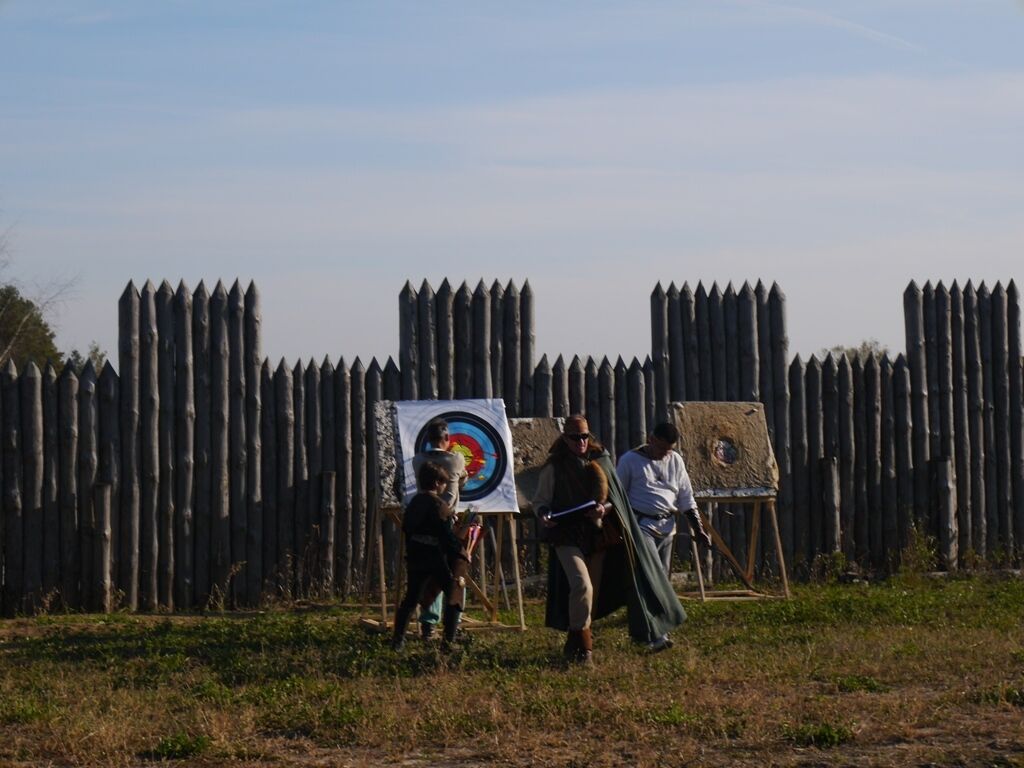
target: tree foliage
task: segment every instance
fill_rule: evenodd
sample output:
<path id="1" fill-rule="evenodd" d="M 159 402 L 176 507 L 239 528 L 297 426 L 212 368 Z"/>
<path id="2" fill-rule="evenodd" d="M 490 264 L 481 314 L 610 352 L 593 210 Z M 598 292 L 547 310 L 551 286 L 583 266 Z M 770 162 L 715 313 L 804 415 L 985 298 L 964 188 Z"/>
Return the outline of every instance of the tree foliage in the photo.
<path id="1" fill-rule="evenodd" d="M 830 354 L 837 358 L 844 355 L 851 359 L 873 355 L 885 355 L 889 354 L 889 349 L 876 339 L 870 338 L 861 341 L 857 346 L 837 345 L 830 348 L 824 348 L 819 351 L 818 357 L 823 358 Z"/>
<path id="2" fill-rule="evenodd" d="M 41 367 L 49 361 L 57 362 L 61 356 L 56 346 L 54 333 L 37 304 L 24 296 L 16 286 L 9 284 L 0 286 L 0 366 L 6 365 L 9 360 L 13 360 L 19 371 L 32 359 Z"/>

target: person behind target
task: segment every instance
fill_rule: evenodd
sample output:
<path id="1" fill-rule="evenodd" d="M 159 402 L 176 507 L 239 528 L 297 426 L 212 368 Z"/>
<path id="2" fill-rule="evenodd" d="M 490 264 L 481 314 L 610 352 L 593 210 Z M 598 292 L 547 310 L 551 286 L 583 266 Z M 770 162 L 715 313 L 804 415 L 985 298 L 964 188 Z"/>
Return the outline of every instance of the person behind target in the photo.
<path id="1" fill-rule="evenodd" d="M 671 570 L 671 561 L 676 530 L 676 515 L 681 512 L 686 519 L 692 536 L 699 537 L 708 546 L 712 545 L 710 537 L 703 527 L 694 497 L 691 482 L 682 457 L 674 448 L 679 438 L 678 430 L 672 423 L 664 422 L 658 424 L 649 436 L 646 444 L 625 453 L 619 459 L 616 470 L 642 533 L 641 542 L 661 564 L 667 576 Z M 665 634 L 650 643 L 650 648 L 656 651 L 671 647 L 673 641 Z"/>

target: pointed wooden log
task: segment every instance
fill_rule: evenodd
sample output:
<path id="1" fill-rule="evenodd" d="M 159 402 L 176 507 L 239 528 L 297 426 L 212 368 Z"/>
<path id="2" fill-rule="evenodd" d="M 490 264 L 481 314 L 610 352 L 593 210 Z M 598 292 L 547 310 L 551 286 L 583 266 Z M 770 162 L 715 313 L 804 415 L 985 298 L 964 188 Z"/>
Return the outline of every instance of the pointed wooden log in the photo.
<path id="1" fill-rule="evenodd" d="M 119 301 L 119 358 L 118 369 L 120 374 L 121 486 L 121 499 L 118 564 L 120 573 L 117 586 L 123 591 L 125 606 L 130 610 L 138 609 L 140 515 L 141 505 L 140 491 L 139 438 L 140 408 L 140 296 L 133 284 L 129 283 Z"/>
<path id="2" fill-rule="evenodd" d="M 92 361 L 87 361 L 78 382 L 78 515 L 80 538 L 75 544 L 79 549 L 77 560 L 80 565 L 80 606 L 88 608 L 94 604 L 94 559 L 92 554 L 96 536 L 96 524 L 93 497 L 99 466 L 99 424 L 100 418 L 96 376 Z M 11 509 L 8 505 L 8 488 L 13 479 L 8 471 L 7 456 L 11 437 L 8 428 L 8 378 L 5 370 L 3 378 L 4 432 L 4 482 L 5 504 L 7 511 L 7 540 L 12 540 L 12 522 Z M 10 570 L 6 587 L 11 589 L 10 576 L 18 575 L 20 588 L 20 570 L 16 570 L 10 560 L 9 551 L 7 566 Z M 9 592 L 5 600 L 5 608 L 10 612 L 12 605 Z M 118 413 L 111 421 L 118 421 Z M 108 362 L 104 369 L 112 368 Z"/>
<path id="3" fill-rule="evenodd" d="M 740 376 L 739 371 L 739 349 L 737 307 L 736 293 L 730 282 L 722 294 L 722 311 L 724 328 L 725 354 L 725 400 L 734 401 L 739 399 Z"/>
<path id="4" fill-rule="evenodd" d="M 194 366 L 195 426 L 195 468 L 193 521 L 195 542 L 193 552 L 193 605 L 204 606 L 209 600 L 211 585 L 211 541 L 213 490 L 212 443 L 213 433 L 210 302 L 210 296 L 202 280 L 193 294 L 191 319 Z"/>
<path id="5" fill-rule="evenodd" d="M 418 399 L 432 400 L 437 398 L 438 386 L 438 365 L 437 328 L 435 294 L 428 281 L 424 279 L 416 297 L 417 323 L 416 337 L 418 342 Z"/>
<path id="6" fill-rule="evenodd" d="M 521 325 L 520 342 L 520 370 L 522 375 L 520 401 L 526 408 L 533 402 L 532 383 L 532 378 L 526 375 L 528 371 L 532 371 L 535 366 L 536 325 L 535 320 L 535 298 L 528 278 L 524 283 L 520 295 L 520 321 Z M 522 416 L 530 416 L 530 413 L 523 413 Z"/>
<path id="7" fill-rule="evenodd" d="M 823 456 L 839 457 L 839 380 L 838 367 L 835 356 L 829 352 L 825 357 L 822 363 L 822 420 Z"/>
<path id="8" fill-rule="evenodd" d="M 915 525 L 924 526 L 929 516 L 929 500 L 928 461 L 931 455 L 929 441 L 929 406 L 923 293 L 913 280 L 903 294 L 907 359 L 911 383 L 913 438 L 914 496 Z"/>
<path id="9" fill-rule="evenodd" d="M 922 295 L 925 341 L 925 355 L 929 416 L 929 454 L 932 458 L 941 457 L 942 451 L 940 416 L 938 359 L 938 328 L 936 314 L 935 288 L 929 280 L 923 288 Z M 934 525 L 934 505 L 932 511 L 932 522 Z"/>
<path id="10" fill-rule="evenodd" d="M 598 366 L 594 358 L 588 356 L 584 371 L 586 395 L 586 407 L 585 414 L 592 430 L 601 428 L 601 401 L 599 387 L 599 377 Z M 602 434 L 597 437 L 603 438 Z"/>
<path id="11" fill-rule="evenodd" d="M 936 362 L 939 426 L 939 448 L 941 457 L 955 459 L 953 376 L 952 304 L 949 291 L 943 283 L 939 282 L 935 287 L 934 296 L 936 347 Z"/>
<path id="12" fill-rule="evenodd" d="M 93 469 L 98 481 L 111 486 L 111 568 L 110 577 L 113 581 L 120 570 L 115 557 L 118 550 L 114 547 L 119 541 L 117 534 L 118 529 L 116 521 L 119 517 L 115 501 L 118 497 L 118 492 L 120 461 L 122 454 L 120 440 L 120 380 L 109 359 L 104 365 L 97 381 L 93 373 L 91 385 L 94 394 L 96 413 L 93 420 L 98 422 L 97 434 L 93 436 L 93 446 L 98 453 L 98 463 Z M 86 495 L 86 489 L 80 487 L 80 496 Z M 80 379 L 80 393 L 85 380 Z M 87 491 L 91 498 L 92 488 Z M 94 527 L 92 536 L 96 533 Z"/>
<path id="13" fill-rule="evenodd" d="M 1012 500 L 1012 528 L 1018 556 L 1024 552 L 1024 392 L 1022 392 L 1022 353 L 1020 320 L 1021 314 L 1019 293 L 1015 283 L 1012 279 L 1007 288 L 1007 308 L 1009 415 L 1010 469 Z"/>
<path id="14" fill-rule="evenodd" d="M 669 402 L 681 402 L 686 399 L 685 388 L 685 378 L 684 343 L 681 314 L 681 299 L 679 290 L 673 281 L 666 293 L 667 304 L 668 364 L 669 373 L 668 398 Z"/>
<path id="15" fill-rule="evenodd" d="M 160 606 L 169 609 L 174 607 L 175 531 L 175 415 L 175 359 L 174 290 L 165 279 L 159 287 L 156 298 L 158 336 L 157 359 L 159 398 L 158 423 L 159 471 L 158 488 L 158 602 Z"/>
<path id="16" fill-rule="evenodd" d="M 402 374 L 402 387 L 403 399 L 410 400 L 418 399 L 418 367 L 420 342 L 418 337 L 419 323 L 419 311 L 416 291 L 410 281 L 406 282 L 399 294 L 399 364 Z"/>
<path id="17" fill-rule="evenodd" d="M 600 438 L 607 449 L 613 454 L 612 458 L 615 462 L 616 427 L 615 420 L 615 383 L 614 370 L 608 358 L 604 356 L 598 371 L 598 389 L 600 404 Z"/>
<path id="18" fill-rule="evenodd" d="M 261 343 L 262 314 L 259 293 L 254 283 L 250 282 L 244 297 L 244 362 L 246 386 L 245 398 L 246 448 L 245 506 L 246 510 L 245 560 L 246 596 L 248 605 L 259 604 L 264 575 L 264 569 L 262 559 L 264 530 L 263 525 L 264 516 L 262 492 L 262 436 L 260 427 L 262 410 L 261 369 L 263 358 Z"/>
<path id="19" fill-rule="evenodd" d="M 58 402 L 56 369 L 48 362 L 42 376 L 42 476 L 42 595 L 53 595 L 59 591 L 61 566 L 60 547 L 60 518 L 58 498 L 58 469 L 59 465 L 58 446 Z"/>
<path id="20" fill-rule="evenodd" d="M 661 421 L 666 418 L 669 395 L 670 373 L 669 361 L 668 298 L 660 282 L 658 282 L 650 297 L 651 329 L 652 336 L 651 357 L 654 369 L 656 420 Z"/>
<path id="21" fill-rule="evenodd" d="M 34 362 L 29 362 L 20 378 L 23 484 L 23 548 L 23 587 L 25 595 L 24 607 L 30 614 L 40 608 L 42 596 L 43 560 L 43 529 L 44 521 L 43 498 L 43 430 L 42 375 Z"/>
<path id="22" fill-rule="evenodd" d="M 269 360 L 264 360 L 260 373 L 261 405 L 260 423 L 261 445 L 261 493 L 263 510 L 262 521 L 262 551 L 261 555 L 262 575 L 261 590 L 274 584 L 280 567 L 278 559 L 279 502 L 278 489 L 278 447 L 276 397 L 273 372 Z"/>
<path id="23" fill-rule="evenodd" d="M 174 507 L 174 602 L 179 608 L 188 609 L 194 605 L 195 550 L 194 529 L 194 506 L 196 418 L 195 373 L 193 350 L 193 304 L 192 297 L 185 284 L 181 281 L 174 296 L 172 309 L 173 321 L 175 378 L 174 383 L 175 418 L 174 431 L 175 466 Z"/>
<path id="24" fill-rule="evenodd" d="M 953 435 L 955 459 L 954 466 L 956 477 L 958 529 L 959 540 L 958 549 L 961 554 L 971 549 L 971 502 L 970 433 L 968 413 L 968 394 L 963 293 L 955 281 L 949 291 L 952 375 Z"/>
<path id="25" fill-rule="evenodd" d="M 228 302 L 229 354 L 229 390 L 230 394 L 229 425 L 230 524 L 231 530 L 231 568 L 234 574 L 231 580 L 231 595 L 235 606 L 249 605 L 247 582 L 248 577 L 247 568 L 248 492 L 247 488 L 248 466 L 248 442 L 246 416 L 247 387 L 244 336 L 245 325 L 244 306 L 244 295 L 240 284 L 236 279 L 231 289 Z"/>
<path id="26" fill-rule="evenodd" d="M 818 459 L 819 473 L 821 479 L 822 507 L 823 553 L 830 554 L 841 551 L 840 528 L 840 507 L 841 503 L 838 459 L 834 456 L 828 456 Z"/>
<path id="27" fill-rule="evenodd" d="M 891 560 L 909 544 L 911 528 L 914 520 L 914 485 L 915 469 L 913 463 L 912 391 L 909 371 L 905 356 L 899 355 L 893 373 L 895 464 L 897 483 L 898 511 L 894 519 L 895 533 L 886 533 L 887 556 Z"/>
<path id="28" fill-rule="evenodd" d="M 629 437 L 629 445 L 638 446 L 645 442 L 647 431 L 645 401 L 646 403 L 644 374 L 643 369 L 638 359 L 634 358 L 629 368 L 628 377 Z"/>
<path id="29" fill-rule="evenodd" d="M 854 437 L 855 443 L 854 466 L 854 513 L 853 524 L 854 558 L 859 561 L 864 561 L 869 551 L 868 530 L 868 474 L 869 448 L 867 440 L 868 416 L 870 410 L 865 386 L 864 361 L 859 355 L 851 360 L 854 403 Z"/>
<path id="30" fill-rule="evenodd" d="M 887 355 L 882 358 L 880 368 L 881 406 L 879 440 L 880 438 L 881 484 L 880 493 L 881 505 L 880 514 L 875 522 L 878 532 L 872 545 L 873 555 L 878 565 L 890 567 L 894 564 L 892 557 L 897 548 L 898 499 L 895 446 L 896 432 L 896 418 L 894 398 L 894 365 Z"/>
<path id="31" fill-rule="evenodd" d="M 981 364 L 983 383 L 984 417 L 985 497 L 984 507 L 986 520 L 984 526 L 986 542 L 985 550 L 990 558 L 1001 549 L 998 506 L 997 449 L 997 423 L 995 417 L 995 369 L 993 347 L 993 319 L 991 293 L 983 282 L 977 290 L 978 313 L 981 348 Z"/>
<path id="32" fill-rule="evenodd" d="M 790 403 L 788 373 L 788 340 L 786 318 L 786 297 L 778 284 L 773 283 L 768 296 L 771 337 L 774 403 L 770 407 L 774 409 L 775 437 L 774 449 L 779 470 L 780 482 L 777 513 L 780 518 L 792 520 L 793 510 L 793 498 L 791 470 L 791 453 L 789 429 L 789 420 Z"/>
<path id="33" fill-rule="evenodd" d="M 869 354 L 864 361 L 865 439 L 866 500 L 866 555 L 875 566 L 881 566 L 884 561 L 883 541 L 882 474 L 882 387 L 880 367 L 877 355 Z"/>
<path id="34" fill-rule="evenodd" d="M 713 374 L 713 399 L 717 401 L 723 401 L 727 399 L 727 374 L 728 370 L 727 357 L 728 353 L 726 324 L 722 293 L 717 283 L 713 283 L 712 288 L 708 296 L 708 304 L 711 338 L 711 362 Z"/>
<path id="35" fill-rule="evenodd" d="M 804 388 L 806 411 L 805 421 L 807 438 L 807 453 L 809 489 L 809 507 L 802 521 L 807 529 L 797 537 L 806 542 L 805 552 L 808 562 L 812 562 L 818 554 L 825 551 L 825 511 L 823 505 L 824 494 L 821 470 L 821 460 L 824 456 L 823 414 L 823 374 L 821 364 L 816 356 L 811 356 L 806 365 Z"/>
<path id="36" fill-rule="evenodd" d="M 967 414 L 970 449 L 970 483 L 971 499 L 970 506 L 969 547 L 984 560 L 987 552 L 986 530 L 985 445 L 986 447 L 984 386 L 981 355 L 981 344 L 978 300 L 974 286 L 969 280 L 964 289 L 964 344 L 967 385 Z"/>
<path id="37" fill-rule="evenodd" d="M 59 550 L 61 566 L 60 586 L 63 603 L 67 608 L 76 609 L 81 607 L 81 593 L 79 583 L 81 570 L 79 540 L 80 535 L 78 485 L 79 412 L 78 404 L 79 381 L 71 365 L 66 365 L 57 380 L 58 402 L 58 460 Z"/>
<path id="38" fill-rule="evenodd" d="M 535 401 L 532 412 L 535 416 L 550 418 L 553 414 L 552 391 L 552 375 L 546 355 L 543 355 L 533 375 L 534 379 L 534 387 Z"/>
<path id="39" fill-rule="evenodd" d="M 759 386 L 760 400 L 765 406 L 764 410 L 770 439 L 775 445 L 775 414 L 774 410 L 773 369 L 771 334 L 771 318 L 768 289 L 761 280 L 758 280 L 755 290 L 757 329 L 758 327 Z"/>
<path id="40" fill-rule="evenodd" d="M 630 449 L 629 436 L 630 430 L 628 390 L 628 370 L 621 356 L 617 360 L 614 369 L 614 410 L 615 432 L 616 439 L 614 448 L 616 456 L 621 456 Z"/>
<path id="41" fill-rule="evenodd" d="M 739 349 L 739 399 L 746 401 L 758 401 L 760 396 L 760 343 L 758 333 L 758 309 L 757 298 L 753 288 L 746 281 L 736 296 L 738 341 Z"/>
<path id="42" fill-rule="evenodd" d="M 308 483 L 307 500 L 308 504 L 307 525 L 306 575 L 304 585 L 307 589 L 315 590 L 316 580 L 323 569 L 323 564 L 317 559 L 322 551 L 323 523 L 321 513 L 323 508 L 321 487 L 323 466 L 322 457 L 323 444 L 322 421 L 322 402 L 320 369 L 311 359 L 307 364 L 304 374 L 305 398 L 305 428 Z M 377 399 L 381 398 L 382 380 L 382 371 L 379 365 L 375 369 L 377 388 Z"/>
<path id="43" fill-rule="evenodd" d="M 391 357 L 389 357 L 382 374 L 382 385 L 384 398 L 391 400 L 401 400 L 401 375 L 397 365 Z"/>
<path id="44" fill-rule="evenodd" d="M 276 422 L 277 486 L 277 584 L 287 597 L 294 595 L 292 591 L 295 579 L 294 572 L 297 555 L 295 540 L 295 433 L 294 382 L 292 373 L 282 358 L 274 373 L 274 391 Z"/>
<path id="45" fill-rule="evenodd" d="M 292 369 L 292 395 L 294 407 L 294 420 L 293 424 L 295 503 L 293 516 L 294 568 L 292 587 L 295 595 L 305 595 L 308 584 L 308 553 L 310 542 L 310 480 L 308 462 L 306 391 L 305 380 L 305 366 L 300 359 Z"/>
<path id="46" fill-rule="evenodd" d="M 335 584 L 339 595 L 344 599 L 349 595 L 351 584 L 353 504 L 352 493 L 353 475 L 351 397 L 351 382 L 349 370 L 342 356 L 335 371 L 335 410 L 337 422 L 336 439 L 336 511 L 335 544 L 336 553 Z"/>
<path id="47" fill-rule="evenodd" d="M 808 516 L 810 508 L 808 454 L 806 423 L 805 370 L 802 360 L 796 355 L 790 367 L 789 387 L 791 399 L 790 435 L 792 450 L 792 468 L 794 501 L 792 515 L 780 521 L 785 559 L 792 567 L 808 567 L 807 551 L 808 547 L 807 537 L 809 526 Z"/>
<path id="48" fill-rule="evenodd" d="M 519 288 L 510 280 L 507 284 L 504 292 L 503 335 L 503 362 L 504 366 L 502 391 L 508 416 L 513 417 L 520 415 L 521 379 L 524 373 L 521 367 L 522 361 L 522 345 L 521 306 Z"/>
<path id="49" fill-rule="evenodd" d="M 439 399 L 446 400 L 453 399 L 455 395 L 455 369 L 454 291 L 446 278 L 441 284 L 435 296 L 435 313 L 437 328 L 438 395 Z"/>
<path id="50" fill-rule="evenodd" d="M 108 484 L 100 483 L 93 487 L 93 507 L 95 511 L 95 537 L 94 542 L 92 575 L 95 580 L 93 589 L 91 591 L 96 601 L 90 608 L 98 612 L 109 613 L 113 608 L 113 587 L 111 575 L 112 540 L 111 517 L 111 488 Z"/>
<path id="51" fill-rule="evenodd" d="M 491 332 L 490 327 L 491 311 L 489 290 L 481 279 L 472 295 L 472 386 L 473 398 L 490 398 L 492 391 L 490 353 Z M 533 374 L 533 367 L 524 370 L 524 376 Z"/>
<path id="52" fill-rule="evenodd" d="M 685 381 L 683 389 L 683 399 L 688 400 L 700 400 L 700 361 L 698 341 L 698 328 L 696 316 L 696 307 L 694 294 L 688 283 L 684 283 L 680 290 L 679 305 L 679 311 L 683 350 L 684 374 Z"/>
<path id="53" fill-rule="evenodd" d="M 569 415 L 578 414 L 583 413 L 586 407 L 586 396 L 585 375 L 584 366 L 579 356 L 574 356 L 570 366 L 568 375 L 569 387 Z"/>
<path id="54" fill-rule="evenodd" d="M 495 280 L 490 287 L 490 306 L 491 310 L 490 323 L 490 348 L 491 386 L 492 396 L 501 399 L 504 395 L 503 377 L 504 365 L 504 288 L 499 281 Z"/>
<path id="55" fill-rule="evenodd" d="M 958 537 L 956 529 L 956 498 L 955 479 L 953 475 L 953 458 L 939 458 L 931 461 L 935 487 L 934 496 L 936 500 L 939 555 L 943 566 L 948 570 L 956 570 L 958 566 L 958 553 L 957 549 Z"/>
<path id="56" fill-rule="evenodd" d="M 473 396 L 473 375 L 474 371 L 473 352 L 473 329 L 472 294 L 464 281 L 455 295 L 453 307 L 454 325 L 455 360 L 454 365 L 455 399 L 469 398 Z"/>
<path id="57" fill-rule="evenodd" d="M 570 415 L 568 371 L 562 355 L 558 355 L 552 370 L 552 393 L 553 417 L 565 417 Z"/>
<path id="58" fill-rule="evenodd" d="M 320 545 L 319 561 L 322 569 L 319 575 L 318 592 L 327 595 L 333 594 L 334 584 L 333 564 L 335 560 L 336 500 L 336 475 L 334 471 L 325 471 L 322 476 L 321 487 L 321 511 L 322 533 Z"/>
<path id="59" fill-rule="evenodd" d="M 139 436 L 141 472 L 140 485 L 139 564 L 139 583 L 138 608 L 145 611 L 156 611 L 159 598 L 160 504 L 160 461 L 159 420 L 160 398 L 159 375 L 159 335 L 155 286 L 148 280 L 141 291 L 140 308 L 140 378 L 139 382 L 140 416 Z M 130 577 L 130 573 L 122 570 L 122 581 Z"/>
<path id="60" fill-rule="evenodd" d="M 698 351 L 699 393 L 699 400 L 714 400 L 714 371 L 712 361 L 712 350 L 711 323 L 708 294 L 702 282 L 698 284 L 695 294 L 695 316 Z"/>
<path id="61" fill-rule="evenodd" d="M 854 523 L 856 512 L 855 466 L 856 462 L 856 438 L 853 369 L 848 355 L 842 354 L 838 362 L 838 385 L 839 459 L 841 498 L 841 507 L 840 514 L 842 551 L 847 560 L 852 561 L 855 556 Z"/>
<path id="62" fill-rule="evenodd" d="M 227 292 L 222 283 L 218 282 L 210 298 L 209 308 L 210 320 L 210 336 L 211 468 L 210 535 L 210 578 L 209 601 L 221 605 L 226 599 L 231 567 L 231 539 L 229 453 L 229 371 L 228 300 Z"/>
<path id="63" fill-rule="evenodd" d="M 1011 460 L 1009 433 L 1010 427 L 1008 330 L 1008 312 L 1006 291 L 1000 282 L 991 293 L 994 410 L 996 446 L 996 476 L 997 490 L 996 495 L 999 525 L 999 536 L 1002 548 L 1009 555 L 1014 549 Z"/>
<path id="64" fill-rule="evenodd" d="M 352 554 L 350 566 L 353 577 L 362 574 L 366 548 L 367 484 L 366 423 L 365 369 L 357 356 L 350 371 L 350 411 L 352 454 L 352 509 L 351 528 Z M 362 586 L 356 583 L 355 588 Z"/>

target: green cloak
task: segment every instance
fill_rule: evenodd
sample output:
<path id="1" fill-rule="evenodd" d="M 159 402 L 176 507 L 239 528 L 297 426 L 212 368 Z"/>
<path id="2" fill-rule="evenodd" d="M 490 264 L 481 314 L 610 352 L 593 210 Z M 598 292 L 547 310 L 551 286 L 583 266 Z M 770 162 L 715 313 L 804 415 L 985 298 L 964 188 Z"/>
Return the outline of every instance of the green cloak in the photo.
<path id="1" fill-rule="evenodd" d="M 660 563 L 640 541 L 641 531 L 607 452 L 593 458 L 607 475 L 609 487 L 608 501 L 612 504 L 624 541 L 606 550 L 601 579 L 591 617 L 597 620 L 625 605 L 627 609 L 629 633 L 637 642 L 653 642 L 685 621 L 686 614 Z M 568 629 L 568 607 L 569 583 L 553 551 L 549 558 L 546 626 L 564 631 Z"/>

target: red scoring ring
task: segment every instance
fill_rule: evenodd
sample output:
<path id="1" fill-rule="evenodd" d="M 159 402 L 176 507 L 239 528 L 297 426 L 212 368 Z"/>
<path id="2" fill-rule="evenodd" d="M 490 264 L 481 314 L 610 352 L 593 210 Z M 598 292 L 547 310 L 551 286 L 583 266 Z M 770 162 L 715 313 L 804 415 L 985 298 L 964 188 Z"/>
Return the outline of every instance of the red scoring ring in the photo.
<path id="1" fill-rule="evenodd" d="M 453 445 L 465 449 L 460 451 L 466 459 L 467 471 L 470 478 L 474 477 L 485 466 L 485 460 L 483 448 L 480 445 L 473 437 L 467 434 L 460 433 L 458 434 L 452 434 L 450 438 Z"/>

